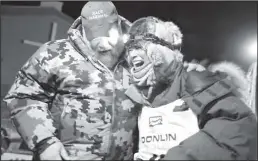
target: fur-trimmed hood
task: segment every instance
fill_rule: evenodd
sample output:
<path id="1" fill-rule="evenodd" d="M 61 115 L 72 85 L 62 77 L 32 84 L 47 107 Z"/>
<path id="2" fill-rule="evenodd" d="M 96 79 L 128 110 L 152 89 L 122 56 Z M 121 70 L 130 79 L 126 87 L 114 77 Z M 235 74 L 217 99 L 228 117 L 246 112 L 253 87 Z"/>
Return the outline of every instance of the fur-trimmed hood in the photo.
<path id="1" fill-rule="evenodd" d="M 250 96 L 248 100 L 248 104 L 256 114 L 257 117 L 256 97 L 256 93 L 257 89 L 256 83 L 257 85 L 257 62 L 254 62 L 249 68 L 248 72 L 247 73 L 248 87 L 248 92 L 249 96 Z"/>
<path id="2" fill-rule="evenodd" d="M 208 66 L 208 70 L 212 71 L 213 72 L 223 72 L 227 74 L 237 88 L 237 92 L 241 95 L 238 96 L 249 106 L 248 100 L 250 99 L 250 93 L 248 92 L 249 82 L 246 76 L 246 73 L 241 67 L 234 63 L 227 61 L 222 61 L 222 62 L 211 64 L 212 65 Z"/>
<path id="3" fill-rule="evenodd" d="M 231 76 L 235 84 L 240 88 L 244 90 L 245 88 L 246 90 L 247 84 L 246 74 L 245 72 L 242 68 L 234 63 L 226 61 L 222 61 L 222 62 L 211 64 L 207 69 L 213 72 L 214 72 L 218 71 L 226 73 L 230 76 Z"/>

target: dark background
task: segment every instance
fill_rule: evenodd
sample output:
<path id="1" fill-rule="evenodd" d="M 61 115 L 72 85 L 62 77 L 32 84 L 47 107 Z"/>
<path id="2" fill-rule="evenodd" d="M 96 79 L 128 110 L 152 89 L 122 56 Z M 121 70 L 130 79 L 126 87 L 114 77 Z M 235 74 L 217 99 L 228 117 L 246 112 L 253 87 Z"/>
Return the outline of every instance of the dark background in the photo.
<path id="1" fill-rule="evenodd" d="M 192 60 L 193 58 L 200 60 L 208 58 L 212 62 L 224 60 L 232 61 L 241 66 L 245 70 L 247 70 L 249 66 L 254 60 L 254 58 L 250 57 L 246 49 L 250 42 L 255 41 L 257 42 L 257 1 L 177 1 L 115 1 L 114 3 L 116 6 L 119 14 L 131 21 L 144 16 L 155 16 L 165 20 L 171 20 L 179 25 L 184 35 L 183 48 L 183 52 L 186 56 L 186 60 Z M 77 18 L 80 14 L 81 9 L 86 2 L 87 1 L 63 1 L 64 3 L 62 11 L 73 18 Z M 38 5 L 41 3 L 36 1 L 28 2 L 9 2 L 5 1 L 1 4 L 8 5 Z"/>

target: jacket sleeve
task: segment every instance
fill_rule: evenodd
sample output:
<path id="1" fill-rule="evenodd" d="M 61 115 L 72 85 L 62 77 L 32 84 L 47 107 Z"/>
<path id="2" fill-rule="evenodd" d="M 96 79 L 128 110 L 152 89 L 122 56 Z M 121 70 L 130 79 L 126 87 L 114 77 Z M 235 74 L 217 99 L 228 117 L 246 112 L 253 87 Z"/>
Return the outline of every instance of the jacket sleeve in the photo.
<path id="1" fill-rule="evenodd" d="M 205 113 L 205 117 L 199 117 L 199 122 L 205 122 L 201 127 L 199 132 L 180 143 L 180 145 L 173 148 L 169 150 L 163 160 L 255 160 L 257 155 L 257 121 L 255 116 L 247 106 L 235 96 L 227 95 L 213 103 L 212 107 Z"/>
<path id="2" fill-rule="evenodd" d="M 48 108 L 51 103 L 51 101 L 55 94 L 55 91 L 53 77 L 49 68 L 48 61 L 51 57 L 47 51 L 47 44 L 45 44 L 39 48 L 18 72 L 16 76 L 13 84 L 4 99 L 7 104 L 7 106 L 11 112 L 11 118 L 18 132 L 31 150 L 35 150 L 37 145 L 38 144 L 43 141 L 49 145 L 59 140 L 55 136 L 56 130 L 51 114 Z"/>

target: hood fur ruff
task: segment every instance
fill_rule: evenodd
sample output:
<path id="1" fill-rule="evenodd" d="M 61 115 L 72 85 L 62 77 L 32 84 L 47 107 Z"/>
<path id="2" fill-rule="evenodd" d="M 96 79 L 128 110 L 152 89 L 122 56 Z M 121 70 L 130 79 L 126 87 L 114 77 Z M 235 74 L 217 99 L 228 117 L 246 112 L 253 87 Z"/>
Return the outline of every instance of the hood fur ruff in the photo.
<path id="1" fill-rule="evenodd" d="M 226 73 L 228 74 L 230 78 L 233 82 L 238 88 L 237 90 L 241 95 L 240 94 L 240 99 L 242 100 L 249 106 L 248 100 L 250 99 L 249 95 L 250 95 L 248 91 L 248 79 L 247 79 L 245 71 L 240 67 L 234 63 L 226 61 L 225 61 L 217 63 L 213 64 L 212 64 L 208 67 L 208 71 L 209 70 L 213 72 L 217 72 L 217 71 Z"/>
<path id="2" fill-rule="evenodd" d="M 213 72 L 219 71 L 222 72 L 226 73 L 231 77 L 235 80 L 234 81 L 239 88 L 244 89 L 247 87 L 247 83 L 246 74 L 243 69 L 234 63 L 226 61 L 221 62 L 217 63 L 216 63 L 209 66 L 208 69 L 209 70 Z"/>

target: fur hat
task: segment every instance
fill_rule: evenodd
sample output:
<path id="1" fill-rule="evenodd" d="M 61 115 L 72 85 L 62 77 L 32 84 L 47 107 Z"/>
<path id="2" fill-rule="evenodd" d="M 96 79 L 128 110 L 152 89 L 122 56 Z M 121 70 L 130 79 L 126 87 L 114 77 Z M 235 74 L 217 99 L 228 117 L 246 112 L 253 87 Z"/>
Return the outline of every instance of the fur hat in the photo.
<path id="1" fill-rule="evenodd" d="M 183 36 L 178 26 L 176 25 L 172 22 L 166 22 L 159 19 L 155 17 L 150 16 L 148 17 L 141 18 L 133 22 L 133 23 L 129 31 L 130 38 L 128 44 L 129 44 L 133 45 L 132 41 L 135 41 L 137 44 L 137 41 L 146 40 L 144 41 L 149 41 L 166 46 L 173 50 L 176 48 L 181 47 L 182 43 L 182 40 Z"/>

